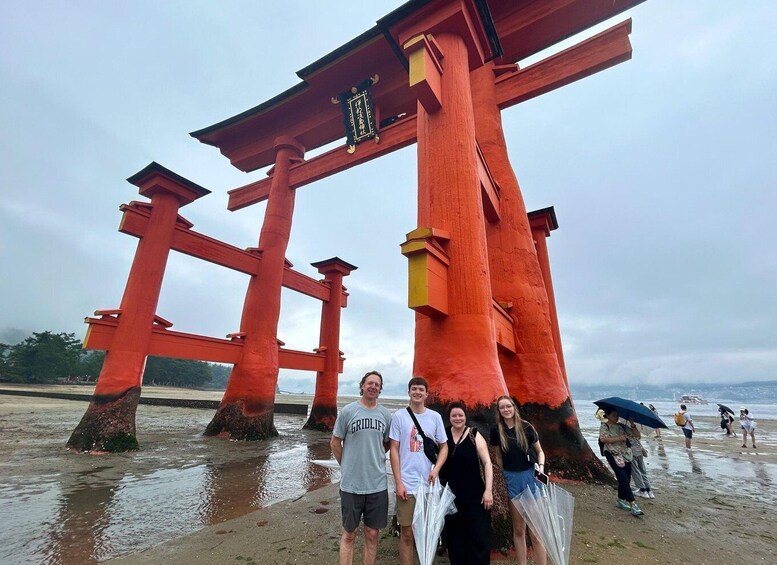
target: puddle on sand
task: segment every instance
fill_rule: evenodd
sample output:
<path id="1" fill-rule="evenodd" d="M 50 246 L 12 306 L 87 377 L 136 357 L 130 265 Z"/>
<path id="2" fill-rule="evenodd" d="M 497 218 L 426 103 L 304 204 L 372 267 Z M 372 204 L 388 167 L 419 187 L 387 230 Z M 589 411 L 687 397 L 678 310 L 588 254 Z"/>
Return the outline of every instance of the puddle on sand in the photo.
<path id="1" fill-rule="evenodd" d="M 86 406 L 79 403 L 54 403 L 46 410 L 12 416 L 19 430 L 0 439 L 0 455 L 8 455 L 0 469 L 0 513 L 3 517 L 3 527 L 0 531 L 0 563 L 91 563 L 147 548 L 183 534 L 245 514 L 278 501 L 296 497 L 336 480 L 338 472 L 308 463 L 312 459 L 329 459 L 329 434 L 301 430 L 305 418 L 298 416 L 276 415 L 275 424 L 281 436 L 264 442 L 232 442 L 200 435 L 212 416 L 209 411 L 139 406 L 137 424 L 141 450 L 133 453 L 99 456 L 68 453 L 63 446 Z"/>

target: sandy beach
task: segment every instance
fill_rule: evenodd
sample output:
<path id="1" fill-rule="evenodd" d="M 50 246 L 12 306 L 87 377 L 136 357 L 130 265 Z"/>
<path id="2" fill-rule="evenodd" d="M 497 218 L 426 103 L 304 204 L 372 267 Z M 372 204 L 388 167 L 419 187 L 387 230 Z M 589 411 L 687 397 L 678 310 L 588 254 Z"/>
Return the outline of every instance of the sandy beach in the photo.
<path id="1" fill-rule="evenodd" d="M 211 411 L 161 407 L 139 407 L 138 423 L 141 451 L 129 456 L 95 457 L 63 454 L 63 440 L 84 411 L 84 402 L 0 396 L 0 454 L 3 458 L 0 475 L 4 487 L 27 476 L 58 477 L 59 489 L 65 493 L 69 476 L 104 477 L 111 488 L 74 488 L 52 523 L 72 528 L 46 541 L 54 546 L 66 539 L 84 539 L 84 552 L 55 550 L 51 563 L 81 563 L 107 560 L 94 557 L 100 533 L 131 524 L 109 524 L 111 514 L 117 516 L 116 493 L 138 481 L 140 474 L 162 486 L 156 494 L 157 505 L 171 507 L 170 520 L 196 503 L 174 493 L 179 476 L 164 484 L 164 472 L 177 473 L 183 468 L 195 472 L 205 460 L 210 466 L 204 487 L 217 503 L 200 509 L 196 519 L 145 544 L 145 548 L 111 560 L 120 563 L 200 563 L 327 564 L 336 562 L 341 519 L 336 475 L 315 471 L 296 476 L 301 461 L 328 457 L 327 435 L 293 435 L 301 417 L 286 416 L 282 423 L 290 431 L 265 454 L 260 446 L 201 439 L 199 429 L 212 415 Z M 614 507 L 615 491 L 611 486 L 563 484 L 576 498 L 571 563 L 635 564 L 640 563 L 714 564 L 721 563 L 777 563 L 777 510 L 777 420 L 759 420 L 758 450 L 740 448 L 742 438 L 728 438 L 720 433 L 716 417 L 695 417 L 699 430 L 691 452 L 685 450 L 679 430 L 665 430 L 660 441 L 650 437 L 646 442 L 648 471 L 657 499 L 640 501 L 646 516 L 638 519 Z M 398 539 L 385 533 L 379 545 L 379 563 L 398 563 Z M 83 518 L 96 496 L 105 498 L 99 505 L 111 508 L 93 522 Z M 254 480 L 251 493 L 218 489 Z M 22 525 L 4 532 L 17 538 L 30 532 Z M 582 428 L 589 441 L 597 435 L 593 427 Z M 232 457 L 230 464 L 219 468 L 211 462 Z M 186 429 L 176 428 L 182 418 L 189 418 Z M 3 496 L 14 496 L 13 489 L 3 488 Z M 436 563 L 448 563 L 441 556 Z M 178 394 L 198 394 L 177 390 Z M 252 507 L 251 498 L 260 500 Z"/>

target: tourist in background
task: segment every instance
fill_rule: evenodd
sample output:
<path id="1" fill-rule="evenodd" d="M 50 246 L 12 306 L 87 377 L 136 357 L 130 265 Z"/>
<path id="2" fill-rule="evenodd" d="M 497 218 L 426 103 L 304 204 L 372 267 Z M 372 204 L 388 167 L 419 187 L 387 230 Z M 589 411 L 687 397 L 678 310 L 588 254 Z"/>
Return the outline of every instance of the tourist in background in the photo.
<path id="1" fill-rule="evenodd" d="M 526 488 L 535 488 L 535 469 L 530 453 L 535 455 L 538 472 L 544 473 L 545 456 L 540 444 L 537 432 L 530 423 L 520 418 L 517 405 L 510 396 L 500 396 L 497 401 L 496 426 L 490 430 L 490 444 L 496 447 L 496 465 L 502 469 L 509 497 L 511 500 L 517 496 Z M 523 565 L 527 564 L 526 523 L 514 504 L 509 504 L 512 526 L 513 540 L 518 563 Z M 534 550 L 534 562 L 540 565 L 546 565 L 546 551 L 533 531 L 529 530 Z"/>
<path id="2" fill-rule="evenodd" d="M 726 432 L 725 435 L 729 436 L 733 435 L 732 425 L 734 421 L 733 416 L 725 409 L 721 407 L 719 410 L 721 418 L 720 426 Z"/>
<path id="3" fill-rule="evenodd" d="M 752 448 L 756 449 L 757 447 L 755 443 L 755 436 L 756 422 L 754 418 L 745 407 L 740 407 L 740 425 L 743 432 L 743 443 L 742 447 L 747 447 L 747 438 L 748 432 L 751 436 Z"/>
<path id="4" fill-rule="evenodd" d="M 635 487 L 639 490 L 633 492 L 635 495 L 647 499 L 655 499 L 647 474 L 646 466 L 644 460 L 647 454 L 646 450 L 640 442 L 641 436 L 640 430 L 636 427 L 628 426 L 632 434 L 629 439 L 631 446 L 632 459 L 631 472 L 631 476 Z"/>
<path id="5" fill-rule="evenodd" d="M 364 520 L 364 538 L 363 561 L 364 565 L 375 564 L 379 530 L 387 526 L 388 503 L 387 478 L 385 456 L 389 443 L 390 412 L 376 401 L 383 388 L 383 377 L 378 371 L 369 371 L 360 381 L 360 399 L 345 406 L 336 419 L 330 444 L 333 453 L 341 469 L 340 491 L 342 518 L 342 528 L 339 551 L 339 565 L 350 565 L 353 560 L 354 544 L 359 523 Z"/>
<path id="6" fill-rule="evenodd" d="M 686 404 L 680 404 L 680 416 L 682 421 L 684 422 L 681 427 L 685 438 L 685 443 L 686 449 L 691 449 L 691 443 L 693 434 L 695 431 L 695 427 L 692 420 L 691 415 L 688 413 Z"/>
<path id="7" fill-rule="evenodd" d="M 655 416 L 660 419 L 658 412 L 656 408 L 653 404 L 649 404 L 648 407 Z M 661 437 L 661 432 L 660 428 L 655 428 L 655 435 L 656 439 Z"/>
<path id="8" fill-rule="evenodd" d="M 451 565 L 481 565 L 490 563 L 491 516 L 490 511 L 493 503 L 492 488 L 493 471 L 487 443 L 474 427 L 467 427 L 467 411 L 464 403 L 456 401 L 449 404 L 447 414 L 450 425 L 447 429 L 448 456 L 439 476 L 442 485 L 448 485 L 455 496 L 456 513 L 446 516 L 445 528 L 448 554 Z M 481 478 L 481 467 L 484 473 Z"/>
<path id="9" fill-rule="evenodd" d="M 603 451 L 606 458 L 615 475 L 618 485 L 618 497 L 616 501 L 616 507 L 629 511 L 635 516 L 640 516 L 644 514 L 635 501 L 634 495 L 630 487 L 633 456 L 629 441 L 637 427 L 631 421 L 628 426 L 618 423 L 619 417 L 617 410 L 613 408 L 606 408 L 605 413 L 607 420 L 600 425 L 599 441 L 603 444 Z"/>

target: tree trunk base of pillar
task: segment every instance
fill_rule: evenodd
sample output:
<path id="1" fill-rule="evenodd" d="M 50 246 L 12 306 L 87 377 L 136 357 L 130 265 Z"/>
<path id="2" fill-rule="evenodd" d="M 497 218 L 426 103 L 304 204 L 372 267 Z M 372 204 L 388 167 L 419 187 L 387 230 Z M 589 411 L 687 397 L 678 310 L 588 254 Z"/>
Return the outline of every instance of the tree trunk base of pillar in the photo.
<path id="1" fill-rule="evenodd" d="M 541 445 L 546 456 L 546 469 L 554 476 L 567 480 L 603 484 L 615 484 L 615 480 L 610 471 L 594 453 L 580 431 L 579 422 L 569 398 L 559 408 L 553 409 L 543 404 L 526 404 L 520 406 L 520 412 L 523 419 L 530 421 L 539 432 Z"/>
<path id="2" fill-rule="evenodd" d="M 325 406 L 319 405 L 311 407 L 311 411 L 307 421 L 303 427 L 303 429 L 307 429 L 328 432 L 332 432 L 337 416 L 337 406 Z"/>
<path id="3" fill-rule="evenodd" d="M 94 396 L 80 422 L 71 435 L 67 443 L 67 448 L 74 451 L 95 453 L 108 452 L 124 452 L 139 449 L 136 436 L 135 417 L 141 391 L 140 387 L 132 387 L 119 396 Z"/>
<path id="4" fill-rule="evenodd" d="M 479 404 L 472 406 L 467 404 L 467 419 L 468 425 L 473 425 L 484 437 L 488 444 L 489 438 L 489 432 L 491 427 L 495 425 L 495 403 L 488 405 Z M 442 417 L 446 427 L 449 425 L 447 414 L 447 409 L 448 403 L 454 401 L 452 398 L 445 403 L 435 396 L 431 401 L 427 401 L 426 407 L 438 412 Z"/>
<path id="5" fill-rule="evenodd" d="M 522 419 L 531 422 L 538 431 L 541 445 L 546 456 L 546 469 L 554 476 L 565 480 L 614 485 L 615 480 L 610 471 L 594 453 L 580 431 L 579 424 L 570 400 L 568 398 L 559 408 L 553 409 L 543 404 L 530 404 L 518 405 Z M 468 422 L 476 426 L 488 442 L 490 427 L 495 425 L 495 404 L 468 407 Z M 439 412 L 445 421 L 447 405 L 436 400 L 426 406 Z"/>
<path id="6" fill-rule="evenodd" d="M 240 401 L 222 405 L 219 408 L 204 432 L 204 436 L 217 436 L 237 440 L 257 441 L 279 436 L 273 422 L 273 407 L 271 403 L 269 408 L 260 411 L 258 415 L 246 415 L 244 409 L 244 401 Z"/>

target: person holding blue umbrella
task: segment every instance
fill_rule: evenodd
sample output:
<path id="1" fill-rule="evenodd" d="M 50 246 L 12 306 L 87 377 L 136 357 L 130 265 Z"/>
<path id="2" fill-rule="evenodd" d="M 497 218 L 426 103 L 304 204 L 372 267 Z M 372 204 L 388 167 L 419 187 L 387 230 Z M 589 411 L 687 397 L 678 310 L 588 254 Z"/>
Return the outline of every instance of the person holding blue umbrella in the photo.
<path id="1" fill-rule="evenodd" d="M 634 435 L 632 430 L 636 430 L 636 425 L 631 419 L 628 426 L 619 423 L 619 414 L 617 409 L 608 405 L 603 408 L 606 419 L 601 425 L 600 430 L 599 440 L 603 445 L 603 452 L 615 475 L 618 485 L 618 498 L 616 502 L 617 507 L 628 511 L 635 516 L 642 516 L 644 513 L 635 502 L 635 498 L 630 486 L 631 478 L 632 454 L 630 439 Z"/>

